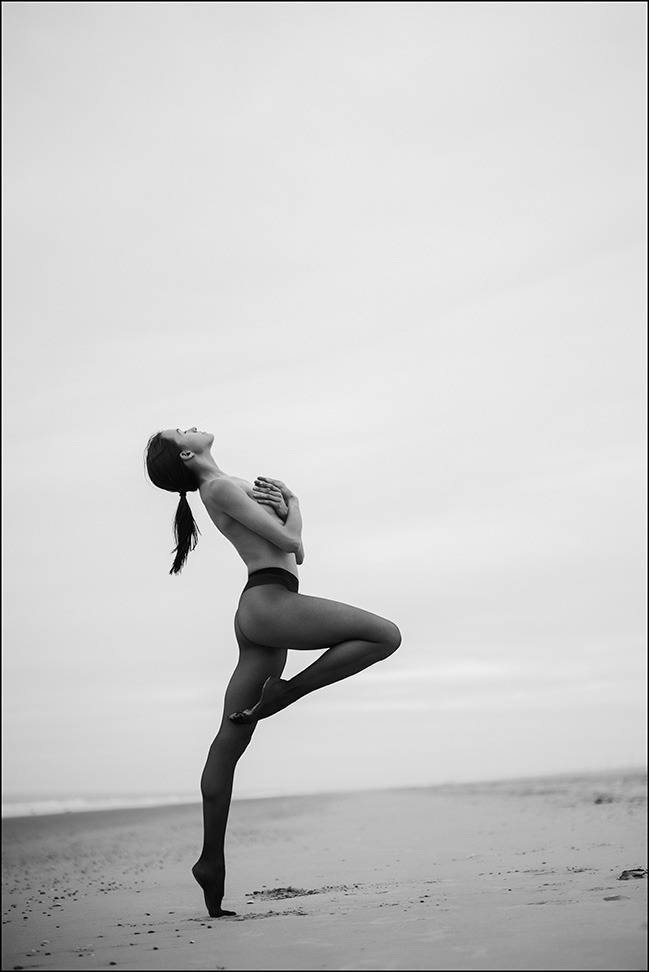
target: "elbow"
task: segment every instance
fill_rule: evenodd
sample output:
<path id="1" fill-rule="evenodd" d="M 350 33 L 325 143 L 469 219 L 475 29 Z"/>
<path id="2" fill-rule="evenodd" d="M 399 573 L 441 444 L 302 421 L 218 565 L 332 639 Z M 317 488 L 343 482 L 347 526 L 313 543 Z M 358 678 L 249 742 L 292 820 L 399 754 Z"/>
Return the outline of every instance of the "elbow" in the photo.
<path id="1" fill-rule="evenodd" d="M 301 541 L 298 537 L 297 539 L 291 539 L 285 548 L 287 552 L 298 555 L 301 547 Z"/>

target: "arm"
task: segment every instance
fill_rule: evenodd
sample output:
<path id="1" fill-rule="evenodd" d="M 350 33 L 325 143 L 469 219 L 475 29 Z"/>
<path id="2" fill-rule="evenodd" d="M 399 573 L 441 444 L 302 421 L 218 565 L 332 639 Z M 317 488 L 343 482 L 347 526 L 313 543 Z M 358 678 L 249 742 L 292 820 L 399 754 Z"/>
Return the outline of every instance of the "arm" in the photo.
<path id="1" fill-rule="evenodd" d="M 262 505 L 271 506 L 275 511 L 283 523 L 286 523 L 289 512 L 289 507 L 284 497 L 286 494 L 289 504 L 292 493 L 282 482 L 283 492 L 275 482 L 264 477 L 258 477 L 255 481 L 253 492 L 256 502 Z M 304 560 L 304 548 L 301 540 L 300 546 L 296 553 L 296 564 L 301 565 Z"/>
<path id="2" fill-rule="evenodd" d="M 290 526 L 298 531 L 299 545 L 295 552 L 297 566 L 304 562 L 304 549 L 301 538 L 302 528 L 302 521 L 298 498 L 284 482 L 260 475 L 255 481 L 255 495 L 258 502 L 271 504 L 286 526 Z"/>
<path id="3" fill-rule="evenodd" d="M 301 513 L 297 496 L 292 495 L 287 499 L 288 513 L 284 527 L 296 532 L 298 541 L 298 545 L 296 549 L 292 551 L 296 554 L 296 563 L 301 564 L 304 558 L 304 552 L 301 538 L 302 528 L 302 522 Z"/>
<path id="4" fill-rule="evenodd" d="M 296 554 L 296 561 L 297 565 L 301 565 L 303 563 L 305 554 L 304 553 L 304 548 L 301 540 L 300 546 Z"/>
<path id="5" fill-rule="evenodd" d="M 258 507 L 257 503 L 249 498 L 241 488 L 227 479 L 214 481 L 211 485 L 209 496 L 219 509 L 255 533 L 274 544 L 281 550 L 291 553 L 298 553 L 301 543 L 301 534 L 302 524 L 297 497 L 292 496 L 288 503 L 288 515 L 283 525 L 276 519 L 270 517 Z"/>

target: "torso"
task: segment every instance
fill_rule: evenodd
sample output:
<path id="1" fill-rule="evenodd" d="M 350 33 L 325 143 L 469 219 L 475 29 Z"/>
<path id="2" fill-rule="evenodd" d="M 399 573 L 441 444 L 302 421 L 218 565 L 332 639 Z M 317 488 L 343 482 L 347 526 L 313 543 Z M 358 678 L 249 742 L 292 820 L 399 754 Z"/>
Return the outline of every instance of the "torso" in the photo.
<path id="1" fill-rule="evenodd" d="M 295 554 L 282 551 L 272 543 L 254 532 L 221 510 L 212 502 L 207 487 L 203 486 L 199 491 L 201 498 L 210 517 L 221 534 L 233 545 L 248 568 L 248 573 L 270 566 L 280 567 L 298 576 Z M 253 488 L 252 484 L 238 477 L 228 476 L 229 481 L 236 483 L 254 502 Z M 259 504 L 266 513 L 282 522 L 280 518 L 272 506 Z"/>

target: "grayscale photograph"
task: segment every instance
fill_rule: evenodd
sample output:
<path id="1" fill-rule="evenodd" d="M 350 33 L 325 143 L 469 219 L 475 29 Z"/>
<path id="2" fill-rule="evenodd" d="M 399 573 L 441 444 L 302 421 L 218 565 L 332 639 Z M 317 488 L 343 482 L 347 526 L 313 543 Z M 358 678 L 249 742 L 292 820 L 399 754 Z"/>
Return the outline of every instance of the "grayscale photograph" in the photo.
<path id="1" fill-rule="evenodd" d="M 646 970 L 647 210 L 646 3 L 634 2 L 3 2 L 3 970 L 540 970 Z"/>

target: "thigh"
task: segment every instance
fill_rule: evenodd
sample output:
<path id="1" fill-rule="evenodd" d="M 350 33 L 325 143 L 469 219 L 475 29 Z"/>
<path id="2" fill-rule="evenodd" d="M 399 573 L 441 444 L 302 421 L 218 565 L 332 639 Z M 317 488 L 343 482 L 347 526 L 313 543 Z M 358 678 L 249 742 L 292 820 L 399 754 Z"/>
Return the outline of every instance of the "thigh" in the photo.
<path id="1" fill-rule="evenodd" d="M 305 650 L 326 648 L 345 641 L 358 640 L 380 642 L 393 633 L 394 626 L 391 622 L 375 614 L 344 603 L 267 587 L 257 587 L 246 592 L 241 599 L 238 616 L 247 636 L 260 645 L 278 648 Z"/>

